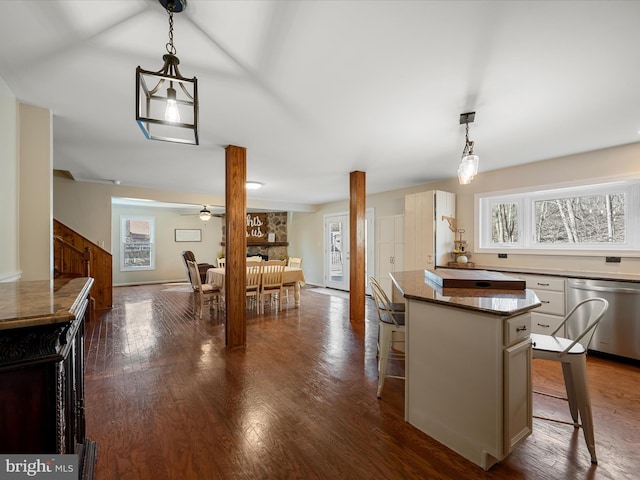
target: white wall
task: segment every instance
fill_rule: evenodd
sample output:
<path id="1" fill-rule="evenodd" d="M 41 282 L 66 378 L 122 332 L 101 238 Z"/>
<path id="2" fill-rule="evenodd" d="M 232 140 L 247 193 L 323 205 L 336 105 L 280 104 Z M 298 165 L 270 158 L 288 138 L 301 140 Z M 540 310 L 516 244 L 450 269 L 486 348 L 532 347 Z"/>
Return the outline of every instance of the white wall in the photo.
<path id="1" fill-rule="evenodd" d="M 213 217 L 205 223 L 196 215 L 182 215 L 179 211 L 157 208 L 114 205 L 112 218 L 113 272 L 113 285 L 139 284 L 160 282 L 186 281 L 186 273 L 181 255 L 182 250 L 192 250 L 198 263 L 209 263 L 215 265 L 217 256 L 221 249 L 222 226 L 220 217 Z M 147 216 L 155 218 L 156 245 L 156 268 L 152 271 L 120 272 L 120 251 L 119 247 L 120 221 L 121 215 Z M 175 242 L 174 229 L 201 229 L 202 242 Z"/>
<path id="2" fill-rule="evenodd" d="M 22 280 L 46 280 L 53 279 L 52 173 L 53 169 L 52 146 L 52 115 L 49 109 L 19 103 L 19 190 L 19 213 L 20 265 L 22 272 Z"/>
<path id="3" fill-rule="evenodd" d="M 466 230 L 465 238 L 470 242 L 473 251 L 474 217 L 474 194 L 538 186 L 546 186 L 562 182 L 585 180 L 599 181 L 608 176 L 635 175 L 640 176 L 640 143 L 537 162 L 521 166 L 486 172 L 482 170 L 482 158 L 479 173 L 470 185 L 459 185 L 456 178 L 367 196 L 367 207 L 374 209 L 375 217 L 404 213 L 404 196 L 410 193 L 435 189 L 456 193 L 458 227 Z M 96 240 L 104 237 L 103 227 L 111 225 L 110 208 L 101 206 L 109 204 L 111 195 L 138 198 L 148 198 L 161 201 L 201 204 L 223 204 L 224 198 L 111 185 L 100 185 L 75 182 L 70 180 L 54 178 L 54 213 L 57 218 L 84 235 Z M 348 211 L 348 182 L 345 177 L 344 201 L 321 205 L 314 213 L 296 212 L 291 214 L 288 227 L 289 255 L 303 258 L 303 269 L 308 283 L 323 285 L 323 215 Z M 509 258 L 502 260 L 491 254 L 475 254 L 472 260 L 481 266 L 531 267 L 599 272 L 638 273 L 640 269 L 640 258 L 623 258 L 621 264 L 605 264 L 603 257 L 550 256 L 509 254 Z M 100 205 L 99 211 L 94 212 L 89 222 L 81 212 L 86 205 Z M 456 173 L 456 162 L 452 160 L 452 173 Z M 110 238 L 109 245 L 105 244 L 105 248 L 113 253 Z M 206 258 L 198 261 L 210 261 Z"/>
<path id="4" fill-rule="evenodd" d="M 0 77 L 0 224 L 0 281 L 12 281 L 18 279 L 20 275 L 18 234 L 19 230 L 18 219 L 18 185 L 19 181 L 18 168 L 18 150 L 17 101 L 2 78 Z"/>
<path id="5" fill-rule="evenodd" d="M 367 196 L 367 208 L 373 208 L 377 217 L 404 213 L 404 196 L 411 193 L 436 189 L 456 193 L 457 227 L 465 229 L 465 238 L 471 243 L 470 248 L 473 252 L 474 238 L 474 194 L 530 187 L 547 186 L 560 183 L 587 180 L 597 181 L 618 176 L 640 176 L 640 143 L 621 146 L 531 163 L 526 165 L 486 172 L 482 172 L 482 157 L 480 161 L 480 172 L 470 185 L 459 185 L 457 178 Z M 624 273 L 640 273 L 640 257 L 623 257 L 621 264 L 605 263 L 605 257 L 533 255 L 509 254 L 507 259 L 498 259 L 496 254 L 474 254 L 472 260 L 480 267 L 523 267 L 559 270 Z M 320 206 L 316 213 L 295 213 L 289 233 L 290 252 L 297 251 L 304 259 L 305 277 L 309 283 L 323 285 L 322 239 L 324 215 L 348 211 L 348 200 Z M 456 168 L 456 162 L 452 159 L 452 174 Z M 349 195 L 345 189 L 345 199 Z M 640 208 L 638 204 L 630 208 Z"/>

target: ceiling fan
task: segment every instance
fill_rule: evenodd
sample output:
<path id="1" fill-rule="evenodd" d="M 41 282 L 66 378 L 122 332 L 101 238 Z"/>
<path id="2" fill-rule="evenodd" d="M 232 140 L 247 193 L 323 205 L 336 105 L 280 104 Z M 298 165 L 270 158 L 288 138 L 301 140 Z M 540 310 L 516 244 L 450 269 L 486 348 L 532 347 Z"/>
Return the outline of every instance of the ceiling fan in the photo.
<path id="1" fill-rule="evenodd" d="M 198 215 L 201 220 L 205 222 L 209 220 L 213 217 L 221 217 L 224 215 L 217 213 L 213 213 L 208 209 L 206 205 L 204 205 L 202 209 L 196 214 L 197 213 L 185 214 L 181 214 L 184 215 L 189 216 L 194 215 Z"/>

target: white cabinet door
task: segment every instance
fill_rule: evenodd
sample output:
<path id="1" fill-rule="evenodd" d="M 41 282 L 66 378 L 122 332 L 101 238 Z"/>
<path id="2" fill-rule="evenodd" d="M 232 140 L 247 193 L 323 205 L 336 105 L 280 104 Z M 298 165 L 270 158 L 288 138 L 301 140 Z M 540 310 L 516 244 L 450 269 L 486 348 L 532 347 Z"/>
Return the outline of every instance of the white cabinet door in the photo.
<path id="1" fill-rule="evenodd" d="M 524 439 L 532 432 L 532 397 L 531 374 L 531 340 L 527 339 L 504 350 L 504 456 L 508 454 Z"/>
<path id="2" fill-rule="evenodd" d="M 393 272 L 403 270 L 403 239 L 404 219 L 403 215 L 390 216 L 380 217 L 378 221 L 378 243 L 379 247 L 378 254 L 378 274 L 377 279 L 382 286 L 386 294 L 391 298 L 392 294 L 392 283 L 389 274 Z"/>
<path id="3" fill-rule="evenodd" d="M 445 217 L 455 218 L 455 194 L 441 191 L 427 191 L 405 196 L 404 238 L 405 242 L 404 253 L 404 271 L 420 270 L 437 266 L 446 266 L 451 259 L 450 255 L 455 237 L 455 232 L 449 228 L 449 223 Z"/>

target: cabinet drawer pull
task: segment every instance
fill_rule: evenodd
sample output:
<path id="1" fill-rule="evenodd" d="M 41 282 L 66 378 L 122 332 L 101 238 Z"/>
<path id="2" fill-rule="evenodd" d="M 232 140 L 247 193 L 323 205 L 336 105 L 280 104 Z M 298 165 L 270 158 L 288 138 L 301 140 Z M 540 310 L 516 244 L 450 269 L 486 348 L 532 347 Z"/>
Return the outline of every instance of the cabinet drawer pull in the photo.
<path id="1" fill-rule="evenodd" d="M 527 326 L 525 325 L 521 327 L 517 327 L 516 329 L 516 332 L 527 331 Z"/>
<path id="2" fill-rule="evenodd" d="M 537 285 L 540 286 L 548 286 L 551 284 L 547 283 L 541 283 L 537 282 Z"/>
<path id="3" fill-rule="evenodd" d="M 537 324 L 539 327 L 548 328 L 551 326 L 548 324 L 544 324 L 538 323 Z"/>
<path id="4" fill-rule="evenodd" d="M 541 300 L 541 303 L 545 304 L 549 304 L 550 302 L 551 301 L 547 301 Z"/>

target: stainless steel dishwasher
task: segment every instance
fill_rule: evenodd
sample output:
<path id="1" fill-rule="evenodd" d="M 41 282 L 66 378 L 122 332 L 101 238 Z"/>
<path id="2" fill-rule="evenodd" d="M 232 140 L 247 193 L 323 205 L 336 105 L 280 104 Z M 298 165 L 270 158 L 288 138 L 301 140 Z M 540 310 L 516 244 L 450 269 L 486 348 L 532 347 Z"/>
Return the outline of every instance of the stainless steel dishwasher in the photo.
<path id="1" fill-rule="evenodd" d="M 592 350 L 634 359 L 640 360 L 640 283 L 612 281 L 577 279 L 568 279 L 567 305 L 568 311 L 580 301 L 587 298 L 596 297 L 605 298 L 609 303 L 609 309 L 601 321 L 593 337 L 590 348 Z M 581 319 L 577 328 L 585 327 L 587 319 Z M 569 336 L 575 333 L 571 329 L 567 331 Z"/>

